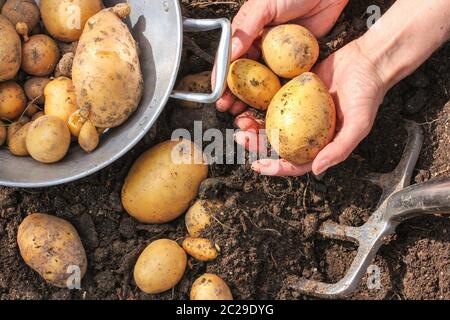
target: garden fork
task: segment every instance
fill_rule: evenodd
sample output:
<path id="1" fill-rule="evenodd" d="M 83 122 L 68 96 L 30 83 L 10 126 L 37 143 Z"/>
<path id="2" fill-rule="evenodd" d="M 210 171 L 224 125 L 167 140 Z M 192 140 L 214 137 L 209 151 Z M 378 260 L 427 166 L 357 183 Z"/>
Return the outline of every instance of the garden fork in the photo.
<path id="1" fill-rule="evenodd" d="M 383 193 L 375 211 L 364 225 L 357 227 L 353 227 L 330 222 L 323 223 L 319 231 L 324 238 L 336 239 L 354 242 L 359 245 L 356 257 L 343 279 L 334 284 L 314 281 L 303 278 L 291 286 L 292 289 L 304 294 L 325 298 L 339 298 L 351 294 L 357 287 L 379 249 L 388 235 L 394 234 L 397 226 L 403 221 L 424 214 L 450 214 L 450 179 L 442 180 L 431 180 L 427 182 L 409 186 L 414 168 L 419 157 L 424 140 L 422 130 L 415 122 L 407 121 L 406 126 L 408 138 L 402 159 L 394 171 L 386 174 L 372 174 L 366 179 L 382 188 Z"/>

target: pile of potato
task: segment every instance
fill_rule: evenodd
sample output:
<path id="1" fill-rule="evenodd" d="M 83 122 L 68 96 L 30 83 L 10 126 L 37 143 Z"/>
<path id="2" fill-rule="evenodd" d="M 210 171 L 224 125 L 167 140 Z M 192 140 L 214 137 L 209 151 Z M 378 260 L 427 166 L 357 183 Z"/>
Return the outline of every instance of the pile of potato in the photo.
<path id="1" fill-rule="evenodd" d="M 121 20 L 130 14 L 130 5 L 120 4 L 112 8 L 105 8 L 101 0 L 80 0 L 75 2 L 71 0 L 41 0 L 39 8 L 34 0 L 8 0 L 1 3 L 0 26 L 0 146 L 6 144 L 14 156 L 30 156 L 41 163 L 53 163 L 62 160 L 67 153 L 72 142 L 76 140 L 81 148 L 88 153 L 92 152 L 98 147 L 101 134 L 107 129 L 116 127 L 124 123 L 139 105 L 143 89 L 143 80 L 138 55 L 137 45 L 128 28 Z"/>

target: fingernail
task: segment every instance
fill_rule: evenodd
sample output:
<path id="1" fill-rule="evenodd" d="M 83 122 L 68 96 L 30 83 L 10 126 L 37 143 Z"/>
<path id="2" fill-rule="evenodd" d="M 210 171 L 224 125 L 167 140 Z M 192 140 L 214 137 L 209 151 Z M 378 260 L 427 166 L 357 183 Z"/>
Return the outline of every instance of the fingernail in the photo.
<path id="1" fill-rule="evenodd" d="M 319 162 L 319 166 L 318 164 L 316 175 L 319 176 L 323 174 L 325 172 L 330 168 L 331 164 L 328 160 L 322 160 L 320 161 Z"/>
<path id="2" fill-rule="evenodd" d="M 240 46 L 240 42 L 237 38 L 233 38 L 232 41 L 232 53 L 234 54 L 239 50 Z"/>

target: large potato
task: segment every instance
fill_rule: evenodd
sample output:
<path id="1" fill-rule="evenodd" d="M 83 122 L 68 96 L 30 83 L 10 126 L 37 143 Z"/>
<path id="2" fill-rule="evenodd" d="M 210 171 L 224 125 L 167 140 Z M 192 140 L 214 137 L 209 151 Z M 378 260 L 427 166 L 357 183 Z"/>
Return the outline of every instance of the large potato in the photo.
<path id="1" fill-rule="evenodd" d="M 46 115 L 34 120 L 27 134 L 26 143 L 27 149 L 31 156 L 36 160 L 43 163 L 53 163 L 62 159 L 67 153 L 69 149 L 71 138 L 70 132 L 65 122 L 58 117 L 49 115 Z"/>
<path id="2" fill-rule="evenodd" d="M 10 140 L 8 145 L 10 151 L 13 155 L 22 157 L 26 156 L 30 156 L 26 146 L 26 139 L 28 132 L 29 129 L 31 125 L 31 121 L 23 126 L 13 134 Z"/>
<path id="3" fill-rule="evenodd" d="M 6 142 L 7 134 L 7 128 L 5 123 L 0 120 L 0 146 L 1 146 Z"/>
<path id="4" fill-rule="evenodd" d="M 37 272 L 43 278 L 48 282 L 57 287 L 63 288 L 67 288 L 70 283 L 69 278 L 74 272 L 74 268 L 79 268 L 81 279 L 84 275 L 87 268 L 87 260 L 84 248 L 77 232 L 73 226 L 68 222 L 64 220 L 50 215 L 35 213 L 26 217 L 20 225 L 18 231 L 17 240 L 21 255 L 27 265 Z"/>
<path id="5" fill-rule="evenodd" d="M 10 81 L 6 82 L 0 83 L 0 119 L 5 119 L 12 120 L 16 119 L 21 116 L 24 111 L 26 107 L 27 100 L 24 92 L 22 88 L 17 83 Z"/>
<path id="6" fill-rule="evenodd" d="M 54 70 L 60 58 L 60 51 L 55 41 L 46 35 L 42 34 L 38 34 L 30 37 L 28 41 L 24 43 L 22 53 L 22 69 L 30 75 L 43 77 L 51 74 Z"/>
<path id="7" fill-rule="evenodd" d="M 129 14 L 130 8 L 128 4 L 120 4 L 113 8 L 104 9 L 89 19 L 80 38 L 73 64 L 72 75 L 79 108 L 89 111 L 90 120 L 97 128 L 109 128 L 116 127 L 125 122 L 138 106 L 142 95 L 143 87 L 143 81 L 138 54 L 137 45 L 126 25 L 120 19 Z"/>
<path id="8" fill-rule="evenodd" d="M 223 279 L 213 274 L 209 274 L 207 273 L 198 278 L 193 284 L 191 289 L 190 296 L 190 300 L 234 300 L 230 289 Z"/>
<path id="9" fill-rule="evenodd" d="M 37 104 L 42 105 L 43 105 L 45 101 L 44 90 L 46 86 L 50 81 L 50 79 L 45 77 L 31 77 L 31 78 L 27 80 L 24 84 L 24 90 L 26 95 L 30 101 L 32 101 Z"/>
<path id="10" fill-rule="evenodd" d="M 318 59 L 320 50 L 318 42 L 312 33 L 304 27 L 294 24 L 288 24 L 274 27 L 270 29 L 263 35 L 262 42 L 262 53 L 266 63 L 278 76 L 291 79 L 305 72 L 310 71 Z"/>
<path id="11" fill-rule="evenodd" d="M 307 72 L 295 78 L 286 84 L 276 95 L 273 99 L 268 109 L 266 117 L 266 129 L 269 142 L 282 158 L 296 165 L 301 165 L 312 161 L 323 148 L 332 141 L 335 133 L 336 119 L 336 109 L 332 98 L 328 90 L 321 80 L 315 74 Z"/>
<path id="12" fill-rule="evenodd" d="M 25 37 L 28 33 L 28 32 L 34 29 L 38 24 L 40 20 L 40 14 L 38 6 L 34 0 L 7 0 L 2 9 L 1 13 L 10 20 L 13 25 L 17 27 L 17 24 L 23 24 L 27 27 L 24 33 Z"/>
<path id="13" fill-rule="evenodd" d="M 55 38 L 61 41 L 70 42 L 77 41 L 80 37 L 87 20 L 104 8 L 103 4 L 101 0 L 41 0 L 40 7 L 42 19 L 45 26 L 49 33 Z"/>
<path id="14" fill-rule="evenodd" d="M 180 91 L 192 92 L 197 93 L 208 93 L 212 91 L 211 84 L 211 77 L 212 71 L 206 71 L 196 74 L 188 75 L 181 79 L 176 89 Z M 201 108 L 205 106 L 205 104 L 194 102 L 189 101 L 179 100 L 178 103 L 181 107 L 188 108 L 197 109 Z"/>
<path id="15" fill-rule="evenodd" d="M 8 19 L 2 15 L 0 15 L 0 82 L 13 79 L 19 71 L 21 65 L 22 51 L 22 47 L 20 38 L 16 31 L 14 27 Z"/>
<path id="16" fill-rule="evenodd" d="M 186 140 L 180 141 L 167 141 L 155 146 L 143 154 L 133 165 L 125 181 L 122 192 L 122 202 L 127 212 L 139 221 L 146 223 L 165 223 L 173 220 L 180 216 L 188 208 L 191 201 L 197 196 L 200 183 L 208 176 L 208 166 L 204 164 L 202 151 L 190 141 Z"/>
<path id="17" fill-rule="evenodd" d="M 185 224 L 188 232 L 191 237 L 201 237 L 202 233 L 211 223 L 213 217 L 216 213 L 222 206 L 220 202 L 209 200 L 197 200 L 189 209 L 185 216 Z"/>
<path id="18" fill-rule="evenodd" d="M 134 278 L 137 285 L 144 293 L 154 294 L 164 292 L 174 287 L 180 281 L 184 274 L 187 263 L 187 256 L 183 249 L 174 241 L 166 239 L 161 239 L 155 241 L 148 245 L 139 257 L 134 268 Z"/>
<path id="19" fill-rule="evenodd" d="M 77 102 L 76 98 L 73 84 L 71 79 L 64 77 L 59 77 L 49 82 L 46 86 L 44 90 L 45 102 L 45 107 L 44 111 L 46 115 L 51 115 L 56 116 L 63 120 L 66 124 L 68 122 L 69 118 L 77 109 Z"/>
<path id="20" fill-rule="evenodd" d="M 266 110 L 270 103 L 273 97 L 281 87 L 280 81 L 276 75 L 267 67 L 255 61 L 247 59 L 239 59 L 231 64 L 227 80 L 229 88 L 235 96 L 245 103 L 254 108 L 262 110 Z"/>

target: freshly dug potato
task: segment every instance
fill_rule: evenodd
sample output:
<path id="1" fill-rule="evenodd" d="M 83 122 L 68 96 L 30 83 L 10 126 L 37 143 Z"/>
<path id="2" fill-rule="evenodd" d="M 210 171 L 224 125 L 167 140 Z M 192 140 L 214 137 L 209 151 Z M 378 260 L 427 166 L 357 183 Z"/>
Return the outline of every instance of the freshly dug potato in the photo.
<path id="1" fill-rule="evenodd" d="M 40 6 L 43 23 L 50 34 L 57 39 L 66 42 L 70 42 L 77 41 L 80 37 L 87 20 L 104 8 L 103 4 L 101 0 L 41 0 Z"/>
<path id="2" fill-rule="evenodd" d="M 34 115 L 40 111 L 39 107 L 36 104 L 32 103 L 30 104 L 28 104 L 25 111 L 25 115 L 30 118 L 34 116 Z"/>
<path id="3" fill-rule="evenodd" d="M 317 40 L 311 32 L 302 26 L 294 24 L 287 24 L 273 27 L 264 33 L 262 40 L 262 51 L 263 57 L 268 67 L 280 77 L 291 79 L 305 72 L 309 72 L 318 60 L 320 48 Z"/>
<path id="4" fill-rule="evenodd" d="M 267 67 L 255 61 L 247 59 L 239 59 L 231 64 L 227 80 L 229 88 L 235 96 L 245 103 L 254 108 L 261 110 L 266 110 L 270 103 L 273 97 L 281 87 L 280 81 L 276 75 Z"/>
<path id="5" fill-rule="evenodd" d="M 29 100 L 32 101 L 37 104 L 42 105 L 43 105 L 45 101 L 44 90 L 46 86 L 50 81 L 50 79 L 45 77 L 32 77 L 24 83 L 24 87 L 25 93 Z"/>
<path id="6" fill-rule="evenodd" d="M 55 77 L 60 77 L 62 76 L 70 78 L 72 77 L 72 64 L 73 66 L 74 53 L 67 53 L 62 56 L 62 57 L 55 69 Z"/>
<path id="7" fill-rule="evenodd" d="M 69 118 L 77 109 L 77 101 L 75 93 L 73 84 L 71 79 L 64 77 L 59 77 L 49 82 L 46 86 L 44 90 L 45 102 L 45 107 L 44 111 L 46 115 L 51 115 L 56 116 L 63 120 L 66 124 L 68 122 Z"/>
<path id="8" fill-rule="evenodd" d="M 130 13 L 130 5 L 122 3 L 112 8 L 104 9 L 89 19 L 79 41 L 73 64 L 72 75 L 79 108 L 89 111 L 92 123 L 98 128 L 115 128 L 125 122 L 138 106 L 142 95 L 143 87 L 143 81 L 138 54 L 137 45 L 126 25 L 120 20 Z"/>
<path id="9" fill-rule="evenodd" d="M 83 111 L 79 109 L 73 113 L 69 118 L 68 122 L 68 126 L 70 131 L 73 136 L 78 138 L 78 137 L 83 126 L 86 122 L 88 117 L 88 114 L 84 114 L 87 112 L 83 112 Z"/>
<path id="10" fill-rule="evenodd" d="M 80 276 L 83 277 L 87 268 L 87 260 L 84 248 L 77 232 L 73 226 L 68 222 L 62 219 L 46 214 L 34 213 L 25 218 L 19 227 L 18 231 L 17 240 L 21 255 L 27 265 L 37 272 L 45 280 L 55 286 L 61 288 L 67 288 L 67 283 L 72 271 L 69 267 L 79 267 L 81 272 Z"/>
<path id="11" fill-rule="evenodd" d="M 28 35 L 28 31 L 33 30 L 38 24 L 40 20 L 40 14 L 38 6 L 34 0 L 7 0 L 2 9 L 1 14 L 10 20 L 10 21 L 15 27 L 18 24 L 25 24 L 27 31 L 26 29 L 25 35 Z"/>
<path id="12" fill-rule="evenodd" d="M 6 142 L 7 134 L 7 128 L 5 123 L 0 120 L 0 146 L 1 146 Z"/>
<path id="13" fill-rule="evenodd" d="M 18 72 L 21 66 L 22 50 L 21 40 L 14 27 L 8 19 L 2 15 L 0 15 L 0 82 L 10 80 L 14 78 Z"/>
<path id="14" fill-rule="evenodd" d="M 188 237 L 183 241 L 182 246 L 185 251 L 191 256 L 200 261 L 211 261 L 216 259 L 219 253 L 212 242 L 209 239 Z"/>
<path id="15" fill-rule="evenodd" d="M 31 120 L 33 121 L 45 115 L 43 111 L 40 111 L 38 112 L 32 116 Z"/>
<path id="16" fill-rule="evenodd" d="M 31 156 L 36 160 L 43 163 L 54 163 L 62 159 L 68 152 L 71 140 L 70 132 L 65 122 L 58 117 L 49 115 L 45 115 L 35 120 L 30 127 L 26 140 L 27 149 Z"/>
<path id="17" fill-rule="evenodd" d="M 98 146 L 100 138 L 96 127 L 94 126 L 90 120 L 87 120 L 83 125 L 79 133 L 78 140 L 78 142 L 80 146 L 85 152 L 89 153 L 94 151 Z"/>
<path id="18" fill-rule="evenodd" d="M 22 88 L 15 82 L 9 81 L 0 83 L 0 119 L 4 119 L 13 120 L 17 119 L 24 111 L 26 107 L 27 101 L 25 94 Z"/>
<path id="19" fill-rule="evenodd" d="M 31 120 L 28 117 L 24 116 L 19 119 L 19 120 L 8 125 L 7 130 L 7 137 L 6 141 L 8 145 L 9 145 L 12 138 L 16 133 L 18 131 L 26 124 Z"/>
<path id="20" fill-rule="evenodd" d="M 13 134 L 8 144 L 10 152 L 14 155 L 23 157 L 25 156 L 29 156 L 29 153 L 26 146 L 26 138 L 28 134 L 28 131 L 31 125 L 31 122 L 28 122 L 28 123 L 21 127 L 18 131 Z"/>
<path id="21" fill-rule="evenodd" d="M 139 257 L 134 268 L 134 278 L 137 285 L 143 292 L 151 294 L 157 294 L 168 290 L 172 288 L 180 281 L 184 274 L 187 263 L 187 256 L 183 249 L 174 241 L 166 239 L 161 239 L 155 241 L 148 245 Z"/>
<path id="22" fill-rule="evenodd" d="M 188 75 L 181 79 L 176 89 L 180 91 L 184 91 L 198 93 L 208 93 L 212 91 L 211 84 L 211 77 L 212 71 L 206 71 L 196 74 Z M 198 109 L 204 107 L 205 104 L 187 101 L 179 100 L 178 103 L 181 107 L 188 108 Z"/>
<path id="23" fill-rule="evenodd" d="M 127 212 L 136 219 L 144 223 L 166 223 L 175 219 L 185 212 L 192 200 L 197 196 L 200 183 L 207 177 L 208 167 L 203 161 L 202 151 L 193 143 L 187 140 L 167 141 L 155 146 L 143 154 L 134 164 L 129 172 L 122 190 L 122 202 Z"/>
<path id="24" fill-rule="evenodd" d="M 190 294 L 190 300 L 234 300 L 230 289 L 226 283 L 219 277 L 213 274 L 204 274 L 195 281 L 192 286 Z"/>
<path id="25" fill-rule="evenodd" d="M 43 77 L 51 74 L 54 70 L 60 58 L 60 51 L 55 41 L 46 35 L 42 34 L 30 36 L 28 41 L 24 43 L 22 51 L 22 69 L 30 75 Z"/>
<path id="26" fill-rule="evenodd" d="M 202 233 L 211 223 L 212 218 L 216 212 L 216 211 L 220 209 L 222 205 L 219 202 L 210 200 L 197 200 L 189 209 L 185 216 L 185 224 L 188 232 L 191 237 L 200 237 Z"/>
<path id="27" fill-rule="evenodd" d="M 273 99 L 268 109 L 266 117 L 266 128 L 268 139 L 273 147 L 282 158 L 296 165 L 301 165 L 312 161 L 323 148 L 333 140 L 335 134 L 336 118 L 336 111 L 334 102 L 328 90 L 321 80 L 315 74 L 308 72 L 295 78 L 286 84 L 276 95 Z"/>

